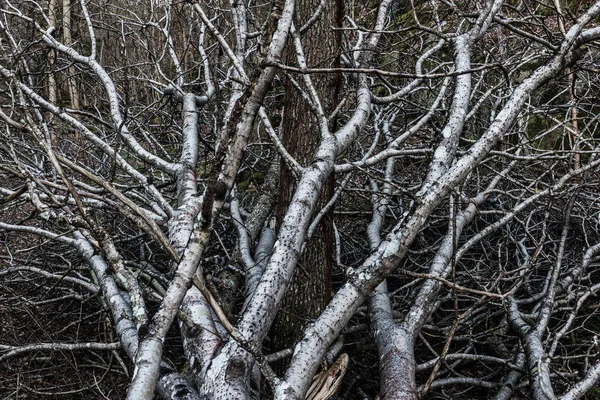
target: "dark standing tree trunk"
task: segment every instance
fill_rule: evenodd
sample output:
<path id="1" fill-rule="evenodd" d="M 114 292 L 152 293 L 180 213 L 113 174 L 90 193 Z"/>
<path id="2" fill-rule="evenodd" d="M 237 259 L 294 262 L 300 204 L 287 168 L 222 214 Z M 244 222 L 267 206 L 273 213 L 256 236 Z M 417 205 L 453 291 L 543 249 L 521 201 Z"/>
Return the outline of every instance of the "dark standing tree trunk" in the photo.
<path id="1" fill-rule="evenodd" d="M 292 346 L 305 325 L 318 316 L 330 300 L 332 287 L 331 281 L 333 253 L 333 214 L 331 210 L 321 221 L 307 245 L 297 268 L 290 288 L 284 300 L 282 308 L 273 329 L 273 350 L 280 350 Z M 316 118 L 297 89 L 287 80 L 285 86 L 285 106 L 283 120 L 282 141 L 288 151 L 301 165 L 305 166 L 311 163 L 321 135 Z M 302 46 L 308 67 L 332 68 L 340 66 L 341 33 L 331 28 L 340 25 L 343 12 L 343 2 L 339 0 L 327 2 L 318 21 L 309 29 L 301 35 Z M 339 100 L 340 74 L 312 75 L 312 81 L 327 116 L 334 110 Z M 280 222 L 296 188 L 294 175 L 282 159 L 278 212 L 278 218 Z M 321 2 L 320 0 L 308 0 L 297 3 L 295 26 L 298 31 L 314 14 Z M 321 209 L 333 195 L 334 187 L 334 178 L 332 174 L 322 190 L 317 209 Z M 288 38 L 285 63 L 289 65 L 297 65 L 296 53 L 292 39 Z M 329 125 L 330 131 L 336 129 L 332 120 Z M 302 77 L 296 76 L 297 81 L 302 83 Z"/>

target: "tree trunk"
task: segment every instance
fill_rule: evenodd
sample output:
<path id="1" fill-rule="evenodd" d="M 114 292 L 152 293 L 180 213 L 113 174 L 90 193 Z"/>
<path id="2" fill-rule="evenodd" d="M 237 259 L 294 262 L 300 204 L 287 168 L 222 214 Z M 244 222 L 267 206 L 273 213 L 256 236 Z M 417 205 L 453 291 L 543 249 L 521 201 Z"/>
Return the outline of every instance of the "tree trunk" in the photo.
<path id="1" fill-rule="evenodd" d="M 298 338 L 298 334 L 307 323 L 319 315 L 330 299 L 332 287 L 331 277 L 333 254 L 333 214 L 331 210 L 322 220 L 306 246 L 273 329 L 273 350 L 280 350 L 292 346 Z M 297 89 L 288 80 L 285 84 L 285 106 L 283 119 L 282 142 L 290 154 L 303 166 L 311 163 L 321 137 L 321 132 L 316 118 Z M 311 28 L 301 34 L 301 40 L 307 65 L 311 67 L 340 67 L 339 54 L 341 38 L 339 31 L 332 30 L 331 26 L 340 26 L 343 7 L 343 3 L 338 0 L 326 4 L 320 17 Z M 341 75 L 332 73 L 324 75 L 312 75 L 312 81 L 326 114 L 331 113 L 337 106 Z M 282 159 L 280 181 L 279 203 L 277 212 L 280 223 L 296 188 L 294 175 Z M 310 0 L 297 3 L 295 27 L 298 31 L 315 13 L 321 2 L 320 0 Z M 320 210 L 334 194 L 334 178 L 332 174 L 323 188 L 316 210 Z M 297 65 L 295 47 L 289 37 L 285 56 L 286 64 Z M 330 131 L 334 128 L 330 122 Z"/>
<path id="2" fill-rule="evenodd" d="M 72 46 L 72 9 L 71 0 L 63 0 L 62 4 L 63 20 L 63 43 L 67 46 Z M 79 92 L 75 76 L 75 68 L 74 64 L 71 64 L 68 69 L 66 82 L 67 82 L 68 89 L 71 102 L 70 103 L 71 108 L 75 110 L 79 110 Z"/>
<path id="3" fill-rule="evenodd" d="M 48 96 L 49 102 L 53 104 L 57 104 L 57 87 L 56 78 L 54 72 L 54 66 L 56 58 L 56 54 L 53 48 L 48 53 L 48 62 L 50 70 L 48 77 Z M 50 0 L 48 5 L 48 9 L 49 25 L 55 27 L 57 18 L 57 0 Z M 51 131 L 51 142 L 53 147 L 55 147 L 57 143 L 56 134 L 54 131 Z"/>
<path id="4" fill-rule="evenodd" d="M 50 72 L 48 76 L 48 99 L 52 104 L 56 104 L 57 100 L 57 87 L 56 80 L 53 69 L 56 55 L 54 50 L 50 50 L 48 54 L 48 62 L 50 66 Z M 50 0 L 49 3 L 48 8 L 49 26 L 56 26 L 57 14 L 57 0 Z"/>

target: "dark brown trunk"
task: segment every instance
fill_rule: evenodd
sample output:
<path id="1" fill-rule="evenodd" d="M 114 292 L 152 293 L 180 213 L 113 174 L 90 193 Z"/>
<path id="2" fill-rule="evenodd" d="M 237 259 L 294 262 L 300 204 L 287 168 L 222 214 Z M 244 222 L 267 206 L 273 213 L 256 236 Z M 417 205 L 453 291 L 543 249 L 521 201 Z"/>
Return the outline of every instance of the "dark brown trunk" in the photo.
<path id="1" fill-rule="evenodd" d="M 331 211 L 322 220 L 309 242 L 296 270 L 293 280 L 273 329 L 273 350 L 279 350 L 293 346 L 304 326 L 320 314 L 330 299 L 332 287 L 331 281 L 333 253 L 333 216 Z M 285 106 L 283 120 L 282 140 L 287 150 L 304 166 L 312 162 L 314 153 L 320 141 L 320 134 L 316 118 L 311 112 L 305 101 L 290 82 L 285 82 Z M 307 31 L 302 35 L 302 43 L 308 67 L 339 67 L 340 32 L 332 30 L 331 26 L 340 26 L 343 2 L 336 0 L 328 3 L 319 20 Z M 310 76 L 326 113 L 331 113 L 337 105 L 339 95 L 340 75 L 334 73 Z M 278 209 L 278 218 L 280 222 L 296 188 L 293 174 L 282 160 Z M 320 0 L 299 1 L 296 12 L 295 27 L 299 30 L 314 13 L 320 4 Z M 331 176 L 322 190 L 316 211 L 320 210 L 333 195 L 335 177 Z M 294 47 L 291 38 L 287 45 L 285 62 L 289 65 L 297 65 Z M 297 76 L 297 82 L 302 82 L 302 76 Z M 330 131 L 336 127 L 330 124 Z"/>

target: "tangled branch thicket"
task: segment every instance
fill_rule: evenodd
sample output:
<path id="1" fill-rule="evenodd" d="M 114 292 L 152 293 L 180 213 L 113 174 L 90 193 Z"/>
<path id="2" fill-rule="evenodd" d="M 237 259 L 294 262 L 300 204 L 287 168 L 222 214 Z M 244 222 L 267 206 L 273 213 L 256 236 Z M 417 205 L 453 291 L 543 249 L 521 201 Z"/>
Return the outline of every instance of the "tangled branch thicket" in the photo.
<path id="1" fill-rule="evenodd" d="M 600 314 L 599 77 L 600 1 L 314 1 L 251 1 L 151 2 L 53 1 L 0 1 L 0 367 L 1 397 L 232 399 L 423 398 L 570 399 L 599 397 Z M 298 317 L 285 298 L 317 280 L 305 254 L 317 251 L 331 262 L 324 304 L 313 318 Z M 293 345 L 282 349 L 275 338 L 286 320 L 295 319 Z M 332 239 L 323 234 L 319 224 L 330 224 Z M 299 101 L 309 112 L 289 109 Z M 298 298 L 297 308 L 313 308 Z M 315 143 L 310 151 L 298 143 Z"/>

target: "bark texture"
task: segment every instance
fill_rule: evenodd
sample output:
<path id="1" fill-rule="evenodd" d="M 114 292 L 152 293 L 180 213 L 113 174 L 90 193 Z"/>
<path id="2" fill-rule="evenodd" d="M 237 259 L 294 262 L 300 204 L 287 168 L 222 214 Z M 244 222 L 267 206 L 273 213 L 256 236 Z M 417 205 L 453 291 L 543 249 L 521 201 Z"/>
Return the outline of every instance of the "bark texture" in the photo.
<path id="1" fill-rule="evenodd" d="M 331 298 L 331 275 L 333 255 L 333 225 L 331 210 L 321 221 L 312 238 L 306 243 L 304 253 L 300 260 L 289 290 L 283 302 L 282 309 L 274 327 L 274 351 L 292 346 L 298 338 L 298 334 L 308 322 L 318 316 Z M 306 166 L 312 162 L 322 134 L 317 118 L 308 105 L 302 93 L 288 80 L 285 87 L 285 105 L 283 118 L 282 141 L 286 149 L 301 165 Z M 300 33 L 306 62 L 309 67 L 339 67 L 340 31 L 333 31 L 330 26 L 340 26 L 343 4 L 340 0 L 336 0 L 325 4 L 318 19 L 309 29 Z M 312 82 L 326 114 L 332 112 L 337 105 L 341 77 L 337 74 L 313 75 Z M 281 222 L 296 188 L 295 176 L 282 159 L 278 211 L 278 218 Z M 318 0 L 311 0 L 298 3 L 295 24 L 298 31 L 312 18 L 322 2 Z M 321 209 L 334 194 L 334 178 L 331 174 L 322 190 L 316 209 Z M 297 56 L 291 37 L 288 41 L 285 57 L 287 65 L 295 65 Z M 329 128 L 334 129 L 330 120 Z"/>

